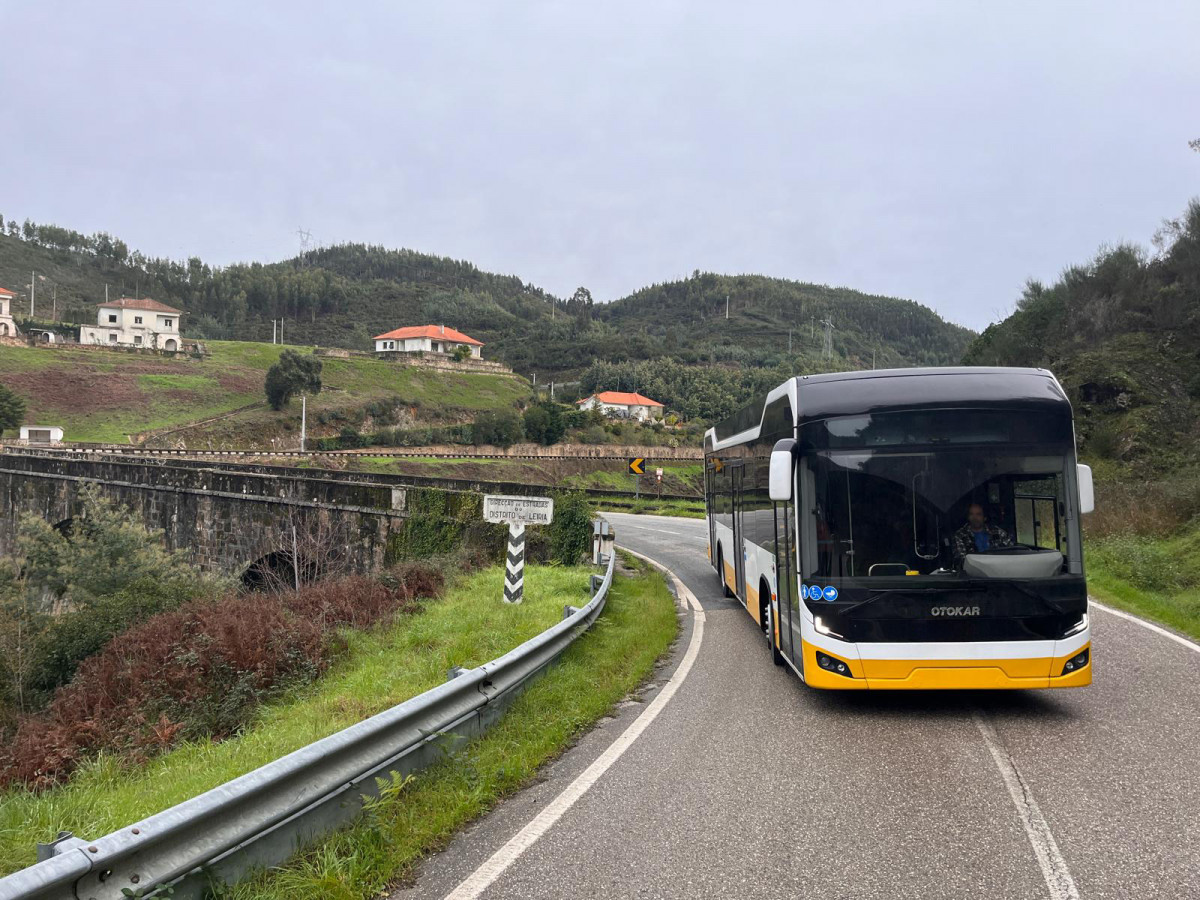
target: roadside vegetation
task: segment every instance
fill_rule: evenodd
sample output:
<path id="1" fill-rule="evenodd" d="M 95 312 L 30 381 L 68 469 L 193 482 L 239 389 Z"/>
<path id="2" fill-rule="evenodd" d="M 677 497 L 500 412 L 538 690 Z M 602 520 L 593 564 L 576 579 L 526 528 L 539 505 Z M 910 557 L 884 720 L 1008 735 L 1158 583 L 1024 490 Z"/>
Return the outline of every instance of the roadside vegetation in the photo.
<path id="1" fill-rule="evenodd" d="M 628 573 L 617 577 L 602 617 L 564 653 L 560 660 L 524 693 L 489 732 L 432 767 L 386 789 L 359 822 L 318 843 L 289 864 L 230 890 L 234 900 L 365 900 L 379 896 L 411 874 L 421 858 L 445 845 L 456 831 L 535 779 L 540 768 L 555 758 L 623 698 L 636 691 L 674 639 L 678 627 L 674 601 L 662 577 L 640 561 L 621 554 Z"/>
<path id="2" fill-rule="evenodd" d="M 34 843 L 63 829 L 84 835 L 103 835 L 242 774 L 441 683 L 452 666 L 472 667 L 500 655 L 560 620 L 564 604 L 579 605 L 587 599 L 589 567 L 529 566 L 523 605 L 502 603 L 503 568 L 492 566 L 459 579 L 441 597 L 425 599 L 415 607 L 402 607 L 400 617 L 384 617 L 374 629 L 338 629 L 339 651 L 321 680 L 295 682 L 269 703 L 256 704 L 253 715 L 225 740 L 195 736 L 151 757 L 138 760 L 107 751 L 79 765 L 67 782 L 39 791 L 13 784 L 0 793 L 0 874 L 32 863 Z M 258 629 L 246 633 L 250 641 L 264 636 Z"/>

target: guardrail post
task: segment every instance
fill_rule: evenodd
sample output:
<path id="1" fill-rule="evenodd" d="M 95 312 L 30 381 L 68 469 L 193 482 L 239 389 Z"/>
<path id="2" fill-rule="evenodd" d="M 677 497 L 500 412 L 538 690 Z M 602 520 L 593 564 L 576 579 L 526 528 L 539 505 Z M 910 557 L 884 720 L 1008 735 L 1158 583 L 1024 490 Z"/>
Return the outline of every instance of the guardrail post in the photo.
<path id="1" fill-rule="evenodd" d="M 604 581 L 604 576 L 596 574 L 590 575 L 590 596 L 594 597 L 596 593 L 600 588 Z"/>
<path id="2" fill-rule="evenodd" d="M 88 847 L 89 842 L 81 838 L 77 838 L 69 831 L 59 831 L 56 840 L 46 843 L 38 842 L 36 846 L 36 858 L 38 862 L 48 860 L 71 849 Z"/>
<path id="3" fill-rule="evenodd" d="M 565 605 L 563 612 L 563 619 L 567 619 L 579 611 L 579 608 L 571 605 Z"/>

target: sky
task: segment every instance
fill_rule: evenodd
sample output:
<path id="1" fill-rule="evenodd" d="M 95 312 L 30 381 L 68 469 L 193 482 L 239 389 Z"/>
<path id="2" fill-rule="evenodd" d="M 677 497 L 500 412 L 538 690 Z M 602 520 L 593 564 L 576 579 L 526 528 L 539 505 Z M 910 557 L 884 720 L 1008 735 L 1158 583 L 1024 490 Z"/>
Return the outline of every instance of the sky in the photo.
<path id="1" fill-rule="evenodd" d="M 585 285 L 599 302 L 701 271 L 765 274 L 914 299 L 976 330 L 1010 312 L 1027 278 L 1053 280 L 1068 264 L 1086 262 L 1104 243 L 1142 242 L 1200 192 L 1200 156 L 1187 143 L 1200 136 L 1200 2 L 788 2 L 496 3 L 100 3 L 0 0 L 0 122 L 0 214 L 86 231 L 108 230 L 149 256 L 200 257 L 213 264 L 284 259 L 299 251 L 301 227 L 320 245 L 356 241 L 467 259 L 486 270 L 516 275 L 562 297 Z"/>

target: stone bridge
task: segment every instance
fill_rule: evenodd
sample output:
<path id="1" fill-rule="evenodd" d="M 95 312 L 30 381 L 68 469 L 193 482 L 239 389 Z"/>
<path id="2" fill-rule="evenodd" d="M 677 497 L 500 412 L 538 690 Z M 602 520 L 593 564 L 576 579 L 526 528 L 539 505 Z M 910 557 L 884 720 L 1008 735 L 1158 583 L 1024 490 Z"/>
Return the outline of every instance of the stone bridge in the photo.
<path id="1" fill-rule="evenodd" d="M 0 557 L 14 553 L 18 516 L 33 513 L 66 530 L 81 508 L 80 490 L 90 483 L 103 495 L 138 513 L 148 528 L 163 530 L 168 548 L 186 551 L 192 562 L 206 569 L 237 575 L 252 584 L 266 571 L 290 571 L 294 559 L 336 558 L 346 570 L 367 572 L 394 561 L 448 551 L 463 541 L 501 546 L 503 528 L 482 523 L 479 493 L 468 490 L 386 482 L 344 473 L 268 466 L 242 466 L 186 460 L 11 451 L 0 452 Z"/>

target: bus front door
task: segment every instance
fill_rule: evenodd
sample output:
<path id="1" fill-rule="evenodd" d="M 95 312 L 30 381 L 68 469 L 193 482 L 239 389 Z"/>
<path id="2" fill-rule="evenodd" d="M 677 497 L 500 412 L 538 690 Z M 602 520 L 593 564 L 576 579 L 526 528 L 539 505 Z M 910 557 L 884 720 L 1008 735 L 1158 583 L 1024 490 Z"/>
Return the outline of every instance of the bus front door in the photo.
<path id="1" fill-rule="evenodd" d="M 743 520 L 744 492 L 743 487 L 744 465 L 740 463 L 729 466 L 732 497 L 733 560 L 735 572 L 735 594 L 742 603 L 746 605 L 745 572 L 745 560 L 746 556 L 743 535 Z"/>

